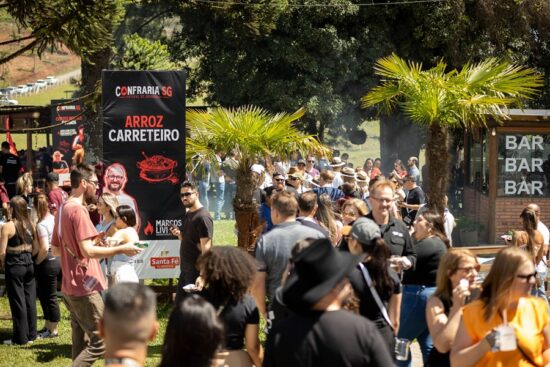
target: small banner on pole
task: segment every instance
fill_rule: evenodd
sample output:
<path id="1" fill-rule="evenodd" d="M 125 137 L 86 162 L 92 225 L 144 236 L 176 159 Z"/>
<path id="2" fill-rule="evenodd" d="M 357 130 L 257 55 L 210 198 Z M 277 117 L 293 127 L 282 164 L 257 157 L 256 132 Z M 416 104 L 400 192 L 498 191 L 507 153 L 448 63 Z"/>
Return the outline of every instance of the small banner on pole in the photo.
<path id="1" fill-rule="evenodd" d="M 102 77 L 103 117 L 104 121 L 103 136 L 104 163 L 105 167 L 104 180 L 104 191 L 115 194 L 120 205 L 129 205 L 136 211 L 138 232 L 140 240 L 148 242 L 149 246 L 136 258 L 135 267 L 139 277 L 143 279 L 168 278 L 179 276 L 179 241 L 171 235 L 170 226 L 180 226 L 184 209 L 179 199 L 179 185 L 185 178 L 185 71 L 112 71 L 104 70 Z"/>
<path id="2" fill-rule="evenodd" d="M 76 162 L 83 162 L 84 154 L 85 129 L 83 118 L 83 106 L 81 102 L 71 102 L 67 99 L 61 100 L 52 100 L 51 124 L 55 126 L 52 130 L 53 139 L 52 170 L 59 174 L 59 185 L 70 186 L 70 168 Z"/>

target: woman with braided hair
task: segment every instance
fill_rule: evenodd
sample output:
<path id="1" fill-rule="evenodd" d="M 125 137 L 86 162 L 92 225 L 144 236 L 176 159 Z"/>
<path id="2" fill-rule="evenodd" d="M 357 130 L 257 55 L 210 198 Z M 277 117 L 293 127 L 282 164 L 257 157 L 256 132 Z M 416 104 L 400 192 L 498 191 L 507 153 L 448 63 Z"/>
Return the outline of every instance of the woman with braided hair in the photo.
<path id="1" fill-rule="evenodd" d="M 237 248 L 229 246 L 216 246 L 201 256 L 198 261 L 201 276 L 205 281 L 205 290 L 200 294 L 217 309 L 217 313 L 225 328 L 225 351 L 218 354 L 218 359 L 224 359 L 224 366 L 233 367 L 242 367 L 254 365 L 258 367 L 262 365 L 262 353 L 259 340 L 259 312 L 256 304 L 251 295 L 247 293 L 256 273 L 256 268 L 253 260 L 248 254 Z M 246 345 L 246 351 L 242 350 Z"/>

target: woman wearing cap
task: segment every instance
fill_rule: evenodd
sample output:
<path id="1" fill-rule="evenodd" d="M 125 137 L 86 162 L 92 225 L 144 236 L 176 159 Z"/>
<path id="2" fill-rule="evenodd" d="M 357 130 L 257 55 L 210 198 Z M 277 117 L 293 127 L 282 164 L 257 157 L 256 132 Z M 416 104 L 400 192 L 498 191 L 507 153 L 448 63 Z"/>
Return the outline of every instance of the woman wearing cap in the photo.
<path id="1" fill-rule="evenodd" d="M 417 339 L 421 348 L 424 364 L 426 366 L 433 344 L 427 325 L 425 311 L 428 299 L 433 295 L 436 289 L 436 274 L 441 259 L 448 249 L 448 240 L 445 235 L 442 216 L 438 212 L 426 211 L 417 217 L 414 223 L 414 237 L 416 242 L 415 247 L 417 254 L 415 269 L 410 269 L 404 272 L 403 281 L 403 297 L 398 338 L 412 340 Z M 398 362 L 400 366 L 410 366 L 410 361 Z"/>
<path id="2" fill-rule="evenodd" d="M 514 246 L 503 250 L 497 254 L 490 271 L 483 283 L 480 298 L 464 307 L 463 314 L 451 351 L 451 365 L 463 367 L 474 366 L 515 366 L 547 366 L 550 361 L 550 331 L 548 309 L 548 303 L 539 297 L 530 297 L 530 291 L 535 284 L 536 272 L 531 256 Z"/>
<path id="3" fill-rule="evenodd" d="M 467 301 L 471 299 L 472 293 L 476 291 L 475 281 L 479 268 L 479 264 L 475 255 L 467 249 L 450 249 L 442 258 L 437 272 L 435 293 L 428 301 L 426 309 L 426 317 L 428 328 L 432 337 L 434 347 L 429 356 L 428 365 L 440 367 L 450 366 L 450 351 L 456 335 L 462 314 L 462 308 Z"/>
<path id="4" fill-rule="evenodd" d="M 359 299 L 359 313 L 374 322 L 378 328 L 390 351 L 393 352 L 395 345 L 395 337 L 399 328 L 401 300 L 401 284 L 398 274 L 390 268 L 389 259 L 390 255 L 389 250 L 381 236 L 380 227 L 373 221 L 366 218 L 358 218 L 352 226 L 348 241 L 349 251 L 355 255 L 363 255 L 361 262 L 350 275 L 350 281 L 355 292 Z"/>
<path id="5" fill-rule="evenodd" d="M 201 274 L 205 281 L 205 290 L 202 295 L 216 308 L 217 314 L 225 327 L 225 352 L 218 354 L 218 359 L 224 359 L 224 366 L 233 367 L 242 367 L 254 365 L 258 367 L 262 365 L 262 353 L 259 338 L 259 311 L 253 298 L 247 292 L 253 281 L 256 271 L 256 267 L 252 259 L 249 255 L 237 248 L 228 246 L 214 247 L 200 257 L 198 263 Z"/>

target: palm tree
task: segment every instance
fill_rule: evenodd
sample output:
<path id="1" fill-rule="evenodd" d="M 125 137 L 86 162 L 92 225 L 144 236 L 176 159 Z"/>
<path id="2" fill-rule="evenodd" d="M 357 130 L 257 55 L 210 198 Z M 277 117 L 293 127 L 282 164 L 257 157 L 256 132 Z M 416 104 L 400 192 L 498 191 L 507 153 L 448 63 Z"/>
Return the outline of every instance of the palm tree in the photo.
<path id="1" fill-rule="evenodd" d="M 304 154 L 314 154 L 329 155 L 329 150 L 312 135 L 305 135 L 296 128 L 293 122 L 302 117 L 306 111 L 302 108 L 292 114 L 280 113 L 273 115 L 262 109 L 254 106 L 246 106 L 234 109 L 218 108 L 209 111 L 191 110 L 186 113 L 187 127 L 189 134 L 186 142 L 187 156 L 193 156 L 216 163 L 215 153 L 219 152 L 228 152 L 233 149 L 237 150 L 241 156 L 237 170 L 236 189 L 236 194 L 233 204 L 236 218 L 238 233 L 238 246 L 244 249 L 252 250 L 259 234 L 258 229 L 260 224 L 257 204 L 253 200 L 252 195 L 256 185 L 251 174 L 251 167 L 255 160 L 260 157 L 277 156 L 286 157 L 293 151 L 297 150 Z"/>
<path id="2" fill-rule="evenodd" d="M 393 54 L 378 60 L 375 65 L 375 73 L 382 78 L 381 83 L 362 98 L 364 108 L 379 105 L 383 112 L 390 113 L 398 107 L 414 122 L 428 127 L 428 142 L 426 150 L 429 183 L 427 192 L 431 205 L 441 212 L 444 208 L 444 196 L 447 191 L 450 158 L 449 149 L 449 128 L 461 127 L 467 129 L 486 126 L 487 119 L 491 117 L 500 122 L 507 119 L 507 108 L 512 104 L 521 104 L 522 100 L 532 98 L 543 84 L 543 79 L 535 71 L 492 58 L 478 63 L 468 63 L 459 71 L 455 70 L 447 71 L 447 64 L 441 60 L 431 69 L 423 70 L 420 63 L 408 62 Z"/>

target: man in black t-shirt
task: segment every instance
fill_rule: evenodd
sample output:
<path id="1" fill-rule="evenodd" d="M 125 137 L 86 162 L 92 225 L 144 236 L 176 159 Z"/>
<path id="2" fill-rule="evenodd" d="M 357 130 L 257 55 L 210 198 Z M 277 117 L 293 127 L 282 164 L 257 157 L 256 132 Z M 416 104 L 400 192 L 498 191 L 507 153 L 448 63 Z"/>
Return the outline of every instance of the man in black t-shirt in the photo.
<path id="1" fill-rule="evenodd" d="M 298 366 L 305 367 L 342 366 L 357 367 L 361 366 L 384 367 L 393 365 L 392 357 L 375 325 L 365 318 L 342 309 L 342 305 L 346 302 L 352 292 L 348 277 L 359 259 L 351 254 L 338 251 L 333 248 L 329 239 L 318 239 L 294 257 L 294 270 L 288 279 L 282 290 L 282 300 L 294 313 L 274 326 L 268 336 L 263 367 L 277 367 Z"/>
<path id="2" fill-rule="evenodd" d="M 181 271 L 176 293 L 176 304 L 182 301 L 185 295 L 183 287 L 189 284 L 195 284 L 198 289 L 202 289 L 204 282 L 199 273 L 196 267 L 196 262 L 200 255 L 210 250 L 213 233 L 213 220 L 206 208 L 203 207 L 199 199 L 199 194 L 195 186 L 191 183 L 187 181 L 181 184 L 180 193 L 180 197 L 183 204 L 187 211 L 184 217 L 180 228 L 172 227 L 171 230 L 172 234 L 180 239 L 181 243 L 180 248 L 180 269 Z"/>
<path id="3" fill-rule="evenodd" d="M 10 152 L 10 146 L 8 142 L 4 141 L 1 145 L 2 154 L 0 156 L 0 174 L 4 177 L 6 184 L 6 188 L 10 197 L 13 197 L 16 193 L 16 188 L 15 184 L 20 172 L 21 168 L 21 164 L 19 158 L 15 155 Z"/>
<path id="4" fill-rule="evenodd" d="M 426 202 L 425 194 L 421 187 L 417 186 L 416 181 L 416 177 L 411 175 L 407 175 L 403 180 L 404 184 L 403 187 L 407 192 L 406 196 L 405 201 L 400 204 L 402 217 L 404 222 L 410 227 L 413 223 L 417 213 L 422 204 L 425 204 Z"/>

